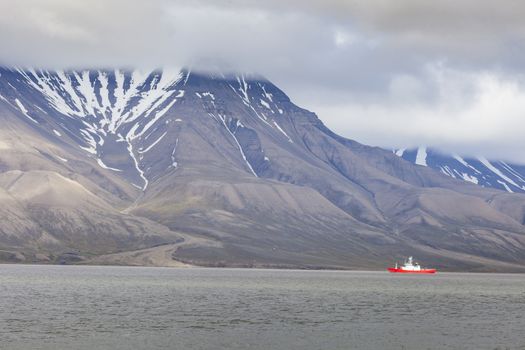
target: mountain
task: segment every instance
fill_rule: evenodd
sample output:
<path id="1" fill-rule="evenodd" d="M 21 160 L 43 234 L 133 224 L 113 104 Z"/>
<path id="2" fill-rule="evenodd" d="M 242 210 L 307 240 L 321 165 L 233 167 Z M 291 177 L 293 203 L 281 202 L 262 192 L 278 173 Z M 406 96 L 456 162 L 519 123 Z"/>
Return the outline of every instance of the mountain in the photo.
<path id="1" fill-rule="evenodd" d="M 10 261 L 113 263 L 152 265 L 192 264 L 210 266 L 257 266 L 312 268 L 381 268 L 410 254 L 437 268 L 462 270 L 525 271 L 525 195 L 484 188 L 440 174 L 431 168 L 414 165 L 390 152 L 340 137 L 325 127 L 316 115 L 293 104 L 284 92 L 267 80 L 254 76 L 229 76 L 182 71 L 95 70 L 65 71 L 23 70 L 0 68 L 0 259 Z"/>
<path id="2" fill-rule="evenodd" d="M 525 193 L 525 165 L 512 164 L 504 161 L 490 161 L 483 157 L 462 157 L 456 154 L 447 154 L 434 149 L 421 146 L 417 148 L 408 150 L 404 149 L 395 150 L 394 153 L 406 160 L 418 165 L 427 166 L 451 177 L 464 180 L 481 186 L 503 190 L 512 193 L 516 192 L 521 193 Z"/>

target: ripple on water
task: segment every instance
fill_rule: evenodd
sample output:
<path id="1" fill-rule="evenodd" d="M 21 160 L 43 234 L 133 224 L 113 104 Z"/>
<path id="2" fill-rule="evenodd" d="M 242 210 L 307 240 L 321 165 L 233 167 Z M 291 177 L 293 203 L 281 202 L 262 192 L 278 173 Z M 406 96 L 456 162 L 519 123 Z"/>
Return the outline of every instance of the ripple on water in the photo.
<path id="1" fill-rule="evenodd" d="M 494 349 L 498 348 L 525 349 L 522 331 L 525 327 L 525 276 L 490 274 L 439 274 L 435 276 L 395 276 L 379 272 L 298 271 L 215 269 L 180 269 L 150 268 L 1 265 L 0 270 L 0 336 L 2 349 L 55 349 L 59 348 L 92 349 L 266 349 Z"/>

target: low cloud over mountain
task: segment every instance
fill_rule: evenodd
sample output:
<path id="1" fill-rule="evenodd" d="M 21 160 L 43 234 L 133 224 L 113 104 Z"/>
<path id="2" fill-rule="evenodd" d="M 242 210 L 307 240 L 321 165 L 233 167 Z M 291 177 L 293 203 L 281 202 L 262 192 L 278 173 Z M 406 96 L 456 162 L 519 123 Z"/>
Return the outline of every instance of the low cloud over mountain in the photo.
<path id="1" fill-rule="evenodd" d="M 318 112 L 322 120 L 338 132 L 361 141 L 386 147 L 402 147 L 430 144 L 446 150 L 524 162 L 525 142 L 521 136 L 525 119 L 521 117 L 524 97 L 521 48 L 525 34 L 523 22 L 524 6 L 514 0 L 492 3 L 443 1 L 430 3 L 412 0 L 388 1 L 267 1 L 263 2 L 234 0 L 186 2 L 177 0 L 72 2 L 63 0 L 23 0 L 0 3 L 0 64 L 54 68 L 77 67 L 127 67 L 191 66 L 197 68 L 255 72 L 268 77 L 284 88 L 302 105 Z"/>

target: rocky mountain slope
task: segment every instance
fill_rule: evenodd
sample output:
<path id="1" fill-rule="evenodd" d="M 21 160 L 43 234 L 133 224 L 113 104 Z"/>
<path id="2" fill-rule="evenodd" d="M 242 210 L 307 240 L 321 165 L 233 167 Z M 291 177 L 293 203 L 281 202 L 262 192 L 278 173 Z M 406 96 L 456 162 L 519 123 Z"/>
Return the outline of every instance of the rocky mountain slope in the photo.
<path id="1" fill-rule="evenodd" d="M 400 157 L 415 164 L 430 167 L 446 175 L 482 186 L 504 190 L 511 193 L 517 192 L 521 193 L 525 193 L 525 165 L 513 164 L 502 161 L 492 161 L 488 160 L 484 157 L 462 157 L 456 154 L 447 154 L 424 146 L 413 149 L 401 149 L 393 151 Z"/>
<path id="2" fill-rule="evenodd" d="M 339 137 L 326 128 L 316 115 L 293 104 L 285 94 L 269 81 L 256 77 L 199 74 L 184 70 L 147 72 L 114 70 L 54 71 L 0 69 L 0 259 L 10 260 L 66 262 L 76 260 L 110 263 L 119 261 L 158 264 L 156 257 L 169 255 L 180 262 L 211 266 L 252 266 L 346 268 L 380 268 L 409 254 L 441 269 L 525 271 L 525 196 L 469 184 L 409 162 L 390 152 Z"/>

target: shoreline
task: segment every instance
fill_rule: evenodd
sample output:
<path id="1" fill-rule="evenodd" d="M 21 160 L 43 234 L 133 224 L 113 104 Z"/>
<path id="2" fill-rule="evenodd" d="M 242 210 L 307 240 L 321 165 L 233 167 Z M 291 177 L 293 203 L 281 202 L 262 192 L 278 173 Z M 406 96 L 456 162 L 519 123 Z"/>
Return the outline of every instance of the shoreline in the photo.
<path id="1" fill-rule="evenodd" d="M 87 263 L 71 264 L 41 263 L 35 262 L 28 263 L 20 262 L 0 262 L 0 267 L 5 266 L 10 266 L 45 267 L 49 266 L 56 267 L 97 267 L 120 268 L 170 269 L 179 270 L 230 270 L 277 271 L 316 272 L 333 272 L 376 273 L 384 273 L 394 276 L 414 276 L 414 274 L 391 274 L 386 269 L 368 269 L 350 268 L 346 269 L 326 268 L 319 268 L 279 267 L 249 267 L 227 266 L 205 266 L 182 264 L 175 266 L 130 265 L 118 264 L 85 264 Z M 480 271 L 438 270 L 436 274 L 430 274 L 430 276 L 434 276 L 442 274 L 471 274 L 510 275 L 516 275 L 525 274 L 525 267 L 522 272 L 516 271 Z"/>

